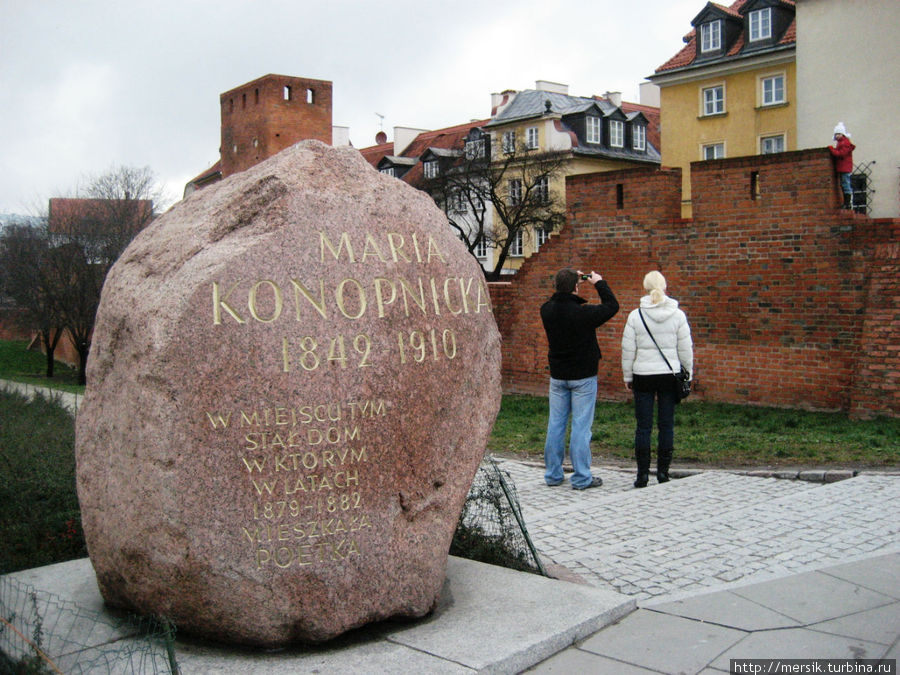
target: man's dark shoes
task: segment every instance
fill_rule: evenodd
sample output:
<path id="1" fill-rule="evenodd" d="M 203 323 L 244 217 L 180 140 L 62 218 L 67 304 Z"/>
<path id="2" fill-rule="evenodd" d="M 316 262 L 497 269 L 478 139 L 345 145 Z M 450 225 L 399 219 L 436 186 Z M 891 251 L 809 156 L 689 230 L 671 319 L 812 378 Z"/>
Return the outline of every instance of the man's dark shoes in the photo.
<path id="1" fill-rule="evenodd" d="M 634 488 L 643 488 L 648 485 L 649 473 L 639 473 L 634 483 Z"/>
<path id="2" fill-rule="evenodd" d="M 602 480 L 598 477 L 593 477 L 590 483 L 586 485 L 582 486 L 571 485 L 574 490 L 582 490 L 590 488 L 594 488 L 602 486 Z"/>

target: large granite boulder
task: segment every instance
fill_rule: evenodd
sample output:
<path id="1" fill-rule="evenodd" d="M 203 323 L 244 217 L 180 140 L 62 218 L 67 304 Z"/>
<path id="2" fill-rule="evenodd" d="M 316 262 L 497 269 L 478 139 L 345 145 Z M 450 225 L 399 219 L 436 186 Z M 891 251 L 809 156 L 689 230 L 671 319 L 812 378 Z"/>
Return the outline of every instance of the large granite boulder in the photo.
<path id="1" fill-rule="evenodd" d="M 77 479 L 85 535 L 102 594 L 109 605 L 170 617 L 181 631 L 225 642 L 267 646 L 323 641 L 366 623 L 391 617 L 421 617 L 434 607 L 444 580 L 447 554 L 455 526 L 499 406 L 500 351 L 498 334 L 482 272 L 428 196 L 372 169 L 354 149 L 335 149 L 313 141 L 298 144 L 247 171 L 190 196 L 137 236 L 110 273 L 103 291 L 88 368 L 88 386 L 77 422 Z"/>

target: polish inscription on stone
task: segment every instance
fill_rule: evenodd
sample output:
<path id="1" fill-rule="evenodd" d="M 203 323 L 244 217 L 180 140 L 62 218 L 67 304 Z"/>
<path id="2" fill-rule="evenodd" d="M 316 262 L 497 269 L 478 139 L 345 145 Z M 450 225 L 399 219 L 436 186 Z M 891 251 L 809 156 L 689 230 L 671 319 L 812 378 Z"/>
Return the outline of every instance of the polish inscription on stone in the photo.
<path id="1" fill-rule="evenodd" d="M 420 617 L 432 610 L 442 587 L 450 538 L 499 406 L 499 338 L 482 272 L 428 196 L 371 169 L 357 152 L 306 141 L 181 202 L 135 239 L 109 274 L 102 296 L 88 371 L 89 384 L 77 423 L 78 489 L 89 552 L 105 601 L 113 606 L 172 618 L 182 632 L 226 642 L 266 646 L 323 641 L 366 623 L 397 616 Z"/>

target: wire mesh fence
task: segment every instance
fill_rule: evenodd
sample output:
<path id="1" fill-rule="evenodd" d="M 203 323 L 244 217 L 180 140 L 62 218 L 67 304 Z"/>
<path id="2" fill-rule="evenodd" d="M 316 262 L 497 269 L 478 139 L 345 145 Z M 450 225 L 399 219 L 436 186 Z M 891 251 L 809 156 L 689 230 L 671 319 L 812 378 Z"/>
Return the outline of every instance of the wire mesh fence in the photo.
<path id="1" fill-rule="evenodd" d="M 489 457 L 480 465 L 466 499 L 452 542 L 450 553 L 457 556 L 527 572 L 548 576 L 528 533 L 521 511 L 514 483 L 508 473 L 500 469 L 496 461 Z"/>
<path id="2" fill-rule="evenodd" d="M 41 675 L 55 673 L 83 675 L 132 673 L 138 675 L 179 674 L 174 649 L 174 625 L 161 620 L 128 616 L 118 619 L 83 608 L 73 602 L 39 590 L 10 577 L 0 577 L 0 674 Z"/>

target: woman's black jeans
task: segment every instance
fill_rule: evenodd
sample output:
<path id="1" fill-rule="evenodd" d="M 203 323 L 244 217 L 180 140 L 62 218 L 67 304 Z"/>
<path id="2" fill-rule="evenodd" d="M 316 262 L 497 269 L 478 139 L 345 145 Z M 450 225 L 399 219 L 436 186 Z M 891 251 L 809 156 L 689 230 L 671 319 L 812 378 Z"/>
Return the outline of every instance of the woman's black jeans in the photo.
<path id="1" fill-rule="evenodd" d="M 651 438 L 654 418 L 654 404 L 658 399 L 658 449 L 667 451 L 671 451 L 674 447 L 674 413 L 677 402 L 676 394 L 673 387 L 666 387 L 651 391 L 633 391 L 635 402 L 635 416 L 636 420 L 635 449 L 650 449 Z"/>

